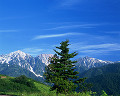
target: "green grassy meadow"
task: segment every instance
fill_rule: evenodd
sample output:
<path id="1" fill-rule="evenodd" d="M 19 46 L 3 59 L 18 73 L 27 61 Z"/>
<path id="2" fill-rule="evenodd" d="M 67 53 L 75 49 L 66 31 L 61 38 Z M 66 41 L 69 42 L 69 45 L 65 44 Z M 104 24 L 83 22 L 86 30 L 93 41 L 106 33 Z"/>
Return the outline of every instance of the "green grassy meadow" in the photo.
<path id="1" fill-rule="evenodd" d="M 24 96 L 56 96 L 56 91 L 52 91 L 48 90 L 50 89 L 50 86 L 48 86 L 32 79 L 28 78 L 24 76 L 22 77 L 23 76 L 18 77 L 14 78 L 16 77 L 11 77 L 3 75 L 0 75 L 0 95 L 11 95 L 15 96 L 13 95 Z M 75 93 L 77 92 L 73 93 L 64 95 L 66 94 L 58 94 L 58 96 L 92 96 L 89 94 L 93 94 L 92 92 L 82 93 Z"/>

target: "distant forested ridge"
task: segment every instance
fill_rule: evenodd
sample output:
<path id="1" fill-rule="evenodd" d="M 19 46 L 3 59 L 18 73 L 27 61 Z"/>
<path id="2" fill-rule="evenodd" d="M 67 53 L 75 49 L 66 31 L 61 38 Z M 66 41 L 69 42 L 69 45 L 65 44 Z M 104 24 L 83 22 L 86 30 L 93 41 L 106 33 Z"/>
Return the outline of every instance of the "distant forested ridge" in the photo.
<path id="1" fill-rule="evenodd" d="M 100 90 L 104 90 L 108 95 L 112 95 L 117 96 L 120 94 L 120 63 L 114 63 L 116 64 L 111 64 L 96 68 L 93 68 L 86 71 L 80 74 L 80 77 L 88 77 L 87 81 L 85 81 L 93 84 L 93 86 L 91 90 L 96 92 L 99 93 L 102 91 Z"/>

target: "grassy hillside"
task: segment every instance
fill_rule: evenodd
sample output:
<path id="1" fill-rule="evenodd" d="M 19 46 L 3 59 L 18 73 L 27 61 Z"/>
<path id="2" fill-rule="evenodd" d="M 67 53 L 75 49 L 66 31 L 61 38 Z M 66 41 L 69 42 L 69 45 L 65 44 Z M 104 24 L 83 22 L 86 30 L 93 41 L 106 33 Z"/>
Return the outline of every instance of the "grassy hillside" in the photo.
<path id="1" fill-rule="evenodd" d="M 56 92 L 54 91 L 50 91 L 49 89 L 50 87 L 39 82 L 32 79 L 28 78 L 27 77 L 23 75 L 19 77 L 11 77 L 3 75 L 0 75 L 0 94 L 7 94 L 12 95 L 27 96 L 56 96 Z M 92 96 L 89 94 L 93 94 L 92 92 L 89 92 L 85 93 L 73 93 L 65 95 L 64 94 L 60 94 L 57 96 Z"/>

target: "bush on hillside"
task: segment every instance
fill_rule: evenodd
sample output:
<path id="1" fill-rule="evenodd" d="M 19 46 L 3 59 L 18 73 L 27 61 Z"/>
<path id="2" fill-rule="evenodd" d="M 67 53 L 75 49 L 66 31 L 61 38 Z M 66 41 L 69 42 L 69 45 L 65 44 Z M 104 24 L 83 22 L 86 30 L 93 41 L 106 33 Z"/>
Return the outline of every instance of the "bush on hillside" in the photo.
<path id="1" fill-rule="evenodd" d="M 17 83 L 18 83 L 26 85 L 29 87 L 30 87 L 34 88 L 35 86 L 33 81 L 28 79 L 25 75 L 21 75 L 20 77 L 17 77 L 13 80 Z"/>

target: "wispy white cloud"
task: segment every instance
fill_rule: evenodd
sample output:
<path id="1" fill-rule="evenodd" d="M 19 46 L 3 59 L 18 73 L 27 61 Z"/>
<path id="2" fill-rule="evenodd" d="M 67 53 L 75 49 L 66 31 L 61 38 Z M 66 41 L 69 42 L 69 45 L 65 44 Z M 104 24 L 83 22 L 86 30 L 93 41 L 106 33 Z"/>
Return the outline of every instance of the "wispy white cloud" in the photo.
<path id="1" fill-rule="evenodd" d="M 66 33 L 62 34 L 58 34 L 46 35 L 39 35 L 33 38 L 32 40 L 41 39 L 47 38 L 60 37 L 73 35 L 82 35 L 82 33 Z"/>
<path id="2" fill-rule="evenodd" d="M 9 32 L 19 32 L 16 30 L 0 30 L 0 33 Z"/>
<path id="3" fill-rule="evenodd" d="M 116 44 L 111 44 L 107 43 L 109 44 L 105 44 L 93 45 L 89 45 L 79 48 L 82 49 L 98 49 L 103 48 L 101 49 L 106 48 L 108 48 L 116 46 Z"/>
<path id="4" fill-rule="evenodd" d="M 68 25 L 55 27 L 54 28 L 44 29 L 45 30 L 55 30 L 62 29 L 66 29 L 79 28 L 95 28 L 93 27 L 100 25 L 98 24 L 80 24 L 76 25 Z"/>
<path id="5" fill-rule="evenodd" d="M 114 43 L 98 44 L 99 45 L 87 45 L 83 44 L 79 43 L 81 44 L 77 43 L 76 44 L 72 44 L 71 49 L 77 50 L 78 52 L 90 54 L 102 53 L 104 53 L 102 54 L 111 52 L 116 51 L 120 51 L 120 44 Z"/>

